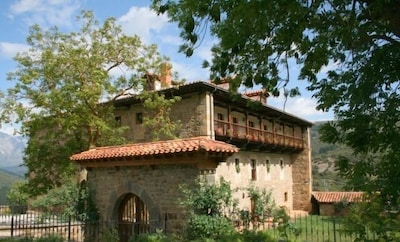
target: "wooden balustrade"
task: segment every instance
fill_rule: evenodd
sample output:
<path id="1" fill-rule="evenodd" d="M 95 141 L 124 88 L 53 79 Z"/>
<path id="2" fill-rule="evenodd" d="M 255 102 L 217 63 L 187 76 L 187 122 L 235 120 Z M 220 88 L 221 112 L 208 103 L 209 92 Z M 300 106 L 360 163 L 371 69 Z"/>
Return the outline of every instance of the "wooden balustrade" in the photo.
<path id="1" fill-rule="evenodd" d="M 297 149 L 304 149 L 305 141 L 301 138 L 277 133 L 252 127 L 227 122 L 227 121 L 218 120 L 214 120 L 215 135 L 219 136 L 223 136 L 232 138 L 246 140 L 266 144 L 292 148 Z"/>

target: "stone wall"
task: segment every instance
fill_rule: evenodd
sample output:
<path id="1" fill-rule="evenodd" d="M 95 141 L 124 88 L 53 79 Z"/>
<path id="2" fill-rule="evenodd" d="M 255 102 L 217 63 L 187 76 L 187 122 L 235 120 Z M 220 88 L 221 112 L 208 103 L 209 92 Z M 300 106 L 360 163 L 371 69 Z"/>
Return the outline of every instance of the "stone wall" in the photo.
<path id="1" fill-rule="evenodd" d="M 182 99 L 173 105 L 170 116 L 171 120 L 181 124 L 181 126 L 177 134 L 177 137 L 184 138 L 200 136 L 205 136 L 209 134 L 207 119 L 210 110 L 207 104 L 207 100 L 208 94 L 203 92 L 204 93 L 194 93 L 190 95 L 182 96 Z M 115 110 L 115 116 L 121 117 L 121 125 L 131 127 L 125 134 L 128 142 L 141 142 L 152 141 L 151 130 L 146 130 L 143 124 L 135 122 L 137 113 L 141 113 L 146 116 L 146 111 L 141 104 L 134 104 L 127 108 L 122 108 Z"/>
<path id="2" fill-rule="evenodd" d="M 118 218 L 118 212 L 119 202 L 125 194 L 133 193 L 141 198 L 148 207 L 150 215 L 150 223 L 152 228 L 159 228 L 164 229 L 168 232 L 175 232 L 180 230 L 186 218 L 184 208 L 179 204 L 183 194 L 179 188 L 180 184 L 193 184 L 199 173 L 198 167 L 192 165 L 161 165 L 157 166 L 143 166 L 129 167 L 107 168 L 98 168 L 89 170 L 88 175 L 88 184 L 95 192 L 95 201 L 102 217 L 106 221 L 116 221 Z"/>
<path id="3" fill-rule="evenodd" d="M 293 187 L 293 209 L 298 210 L 311 211 L 311 194 L 312 190 L 311 163 L 311 149 L 309 145 L 309 138 L 308 140 L 305 149 L 301 152 L 297 154 L 292 154 L 292 165 Z M 309 134 L 306 131 L 304 135 Z"/>
<path id="4" fill-rule="evenodd" d="M 209 110 L 207 107 L 207 94 L 203 92 L 204 93 L 195 93 L 189 96 L 182 96 L 182 100 L 176 103 L 173 107 L 171 113 L 171 120 L 178 120 L 181 124 L 181 130 L 179 136 L 180 138 L 184 138 L 200 136 L 207 136 L 207 117 Z"/>
<path id="5" fill-rule="evenodd" d="M 238 200 L 240 209 L 250 209 L 250 198 L 248 197 L 247 188 L 251 187 L 251 186 L 270 191 L 273 198 L 277 206 L 283 206 L 290 210 L 292 209 L 293 200 L 291 156 L 287 154 L 279 154 L 260 152 L 240 151 L 227 159 L 228 162 L 220 163 L 216 170 L 217 181 L 221 177 L 230 182 L 232 188 L 237 190 L 234 194 L 234 198 Z M 252 173 L 251 160 L 256 161 L 256 179 L 252 181 Z M 235 163 L 235 160 L 239 160 L 238 167 Z"/>

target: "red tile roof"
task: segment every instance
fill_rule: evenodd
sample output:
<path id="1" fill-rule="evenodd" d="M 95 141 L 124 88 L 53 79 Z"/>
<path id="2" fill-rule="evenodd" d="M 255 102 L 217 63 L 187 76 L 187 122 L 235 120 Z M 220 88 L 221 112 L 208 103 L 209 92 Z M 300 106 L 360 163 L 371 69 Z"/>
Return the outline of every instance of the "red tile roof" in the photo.
<path id="1" fill-rule="evenodd" d="M 313 197 L 320 203 L 332 203 L 344 201 L 350 202 L 354 202 L 361 201 L 363 197 L 364 193 L 362 192 L 312 192 Z"/>
<path id="2" fill-rule="evenodd" d="M 268 96 L 268 93 L 264 90 L 254 90 L 256 91 L 244 92 L 243 95 L 249 97 L 258 96 L 263 94 L 267 96 Z"/>
<path id="3" fill-rule="evenodd" d="M 99 147 L 70 156 L 70 159 L 74 161 L 93 160 L 111 159 L 131 157 L 148 156 L 162 154 L 180 153 L 187 152 L 201 151 L 232 154 L 238 152 L 239 150 L 236 146 L 228 144 L 224 142 L 209 139 L 206 137 L 196 137 L 192 138 L 172 140 L 152 142 L 132 144 L 117 146 Z"/>

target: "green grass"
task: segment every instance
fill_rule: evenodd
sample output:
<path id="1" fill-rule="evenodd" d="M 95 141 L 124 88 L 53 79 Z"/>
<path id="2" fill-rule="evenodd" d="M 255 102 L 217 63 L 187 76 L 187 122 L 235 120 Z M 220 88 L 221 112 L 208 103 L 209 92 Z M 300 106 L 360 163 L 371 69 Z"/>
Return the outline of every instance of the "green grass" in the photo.
<path id="1" fill-rule="evenodd" d="M 309 215 L 311 216 L 299 217 L 291 220 L 290 226 L 286 228 L 286 231 L 290 241 L 295 242 L 353 242 L 355 238 L 343 233 L 344 226 L 340 217 L 329 217 L 325 216 Z M 274 228 L 268 231 L 272 234 L 277 241 L 282 238 L 279 234 L 278 229 Z M 300 235 L 296 237 L 294 234 L 295 229 L 300 230 Z"/>

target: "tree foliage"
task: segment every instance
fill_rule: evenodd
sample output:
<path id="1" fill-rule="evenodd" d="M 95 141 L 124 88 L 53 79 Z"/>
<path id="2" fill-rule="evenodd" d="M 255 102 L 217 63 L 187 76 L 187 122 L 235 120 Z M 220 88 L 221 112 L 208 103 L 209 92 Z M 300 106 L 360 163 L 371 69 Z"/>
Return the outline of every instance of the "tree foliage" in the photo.
<path id="1" fill-rule="evenodd" d="M 168 99 L 164 94 L 157 92 L 145 92 L 140 95 L 143 105 L 145 109 L 145 115 L 143 121 L 144 126 L 151 130 L 151 135 L 153 140 L 164 140 L 177 138 L 177 131 L 181 128 L 181 124 L 178 119 L 178 121 L 173 121 L 170 116 L 172 105 L 181 100 L 181 97 L 177 96 L 172 97 Z"/>
<path id="2" fill-rule="evenodd" d="M 62 32 L 56 27 L 46 30 L 37 25 L 31 27 L 26 43 L 31 47 L 28 51 L 19 53 L 14 57 L 18 65 L 16 70 L 8 74 L 8 79 L 15 84 L 7 93 L 0 96 L 0 123 L 16 122 L 21 124 L 21 133 L 29 138 L 25 154 L 24 161 L 29 170 L 29 188 L 31 195 L 39 195 L 55 186 L 59 186 L 75 172 L 75 167 L 68 159 L 73 154 L 97 146 L 124 143 L 122 133 L 127 127 L 119 127 L 115 119 L 113 111 L 113 101 L 119 98 L 129 96 L 143 89 L 142 85 L 145 73 L 160 74 L 161 63 L 167 60 L 159 54 L 155 45 L 144 45 L 138 36 L 126 36 L 113 18 L 108 18 L 101 24 L 95 19 L 93 13 L 89 11 L 84 11 L 77 19 L 77 24 L 81 25 L 79 31 L 66 33 Z"/>
<path id="3" fill-rule="evenodd" d="M 233 76 L 233 81 L 246 86 L 261 85 L 273 94 L 277 94 L 281 87 L 285 87 L 291 79 L 290 67 L 295 64 L 300 70 L 299 79 L 308 81 L 308 89 L 313 92 L 320 110 L 333 110 L 338 121 L 329 123 L 322 128 L 324 142 L 340 143 L 352 148 L 358 159 L 352 160 L 344 158 L 339 160 L 338 167 L 342 175 L 350 180 L 352 188 L 367 191 L 371 193 L 379 192 L 382 204 L 399 207 L 400 187 L 399 178 L 400 172 L 400 109 L 400 17 L 399 13 L 400 5 L 399 0 L 349 0 L 335 1 L 319 0 L 315 1 L 303 0 L 263 1 L 256 0 L 246 1 L 195 1 L 191 0 L 179 1 L 153 0 L 153 8 L 160 13 L 167 13 L 171 20 L 178 23 L 184 43 L 180 50 L 190 57 L 201 42 L 207 30 L 219 40 L 212 49 L 213 55 L 212 63 L 205 63 L 205 67 L 210 67 L 212 78 Z M 289 91 L 284 90 L 284 94 L 288 95 Z"/>

